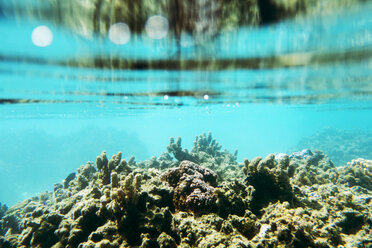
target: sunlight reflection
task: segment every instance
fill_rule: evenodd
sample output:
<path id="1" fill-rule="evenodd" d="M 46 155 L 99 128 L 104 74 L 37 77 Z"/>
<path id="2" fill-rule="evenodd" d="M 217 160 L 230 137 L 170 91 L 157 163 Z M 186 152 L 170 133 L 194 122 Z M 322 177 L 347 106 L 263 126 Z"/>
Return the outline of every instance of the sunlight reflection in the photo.
<path id="1" fill-rule="evenodd" d="M 48 46 L 52 43 L 53 39 L 53 35 L 50 29 L 46 26 L 44 25 L 43 25 L 36 27 L 32 32 L 31 37 L 32 41 L 35 46 L 43 47 L 47 47 Z"/>
<path id="2" fill-rule="evenodd" d="M 110 41 L 114 43 L 114 44 L 121 45 L 125 44 L 128 42 L 129 42 L 131 36 L 130 31 L 130 30 L 127 24 L 123 23 L 115 23 L 110 27 L 109 32 L 108 31 Z"/>
<path id="3" fill-rule="evenodd" d="M 162 39 L 166 37 L 168 33 L 169 28 L 169 24 L 167 19 L 165 17 L 158 15 L 154 15 L 156 16 L 151 16 L 147 21 L 145 27 L 146 32 L 148 36 L 152 39 Z"/>

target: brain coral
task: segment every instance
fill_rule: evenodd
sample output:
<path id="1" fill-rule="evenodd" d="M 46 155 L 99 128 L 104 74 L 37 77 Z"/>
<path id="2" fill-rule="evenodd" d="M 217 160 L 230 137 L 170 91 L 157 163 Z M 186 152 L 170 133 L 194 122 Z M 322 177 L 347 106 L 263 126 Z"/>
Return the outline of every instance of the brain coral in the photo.
<path id="1" fill-rule="evenodd" d="M 162 180 L 166 181 L 171 186 L 174 188 L 174 194 L 173 201 L 176 208 L 183 211 L 190 210 L 196 213 L 201 213 L 209 211 L 213 211 L 216 207 L 216 198 L 214 192 L 214 187 L 216 186 L 217 174 L 211 170 L 203 167 L 190 161 L 185 160 L 180 163 L 179 167 L 170 169 L 162 175 Z"/>

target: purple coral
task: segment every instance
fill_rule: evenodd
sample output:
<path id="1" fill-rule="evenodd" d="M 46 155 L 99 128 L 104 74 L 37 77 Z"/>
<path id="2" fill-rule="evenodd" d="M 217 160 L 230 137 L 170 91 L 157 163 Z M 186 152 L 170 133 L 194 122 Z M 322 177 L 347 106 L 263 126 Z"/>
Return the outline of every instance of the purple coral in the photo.
<path id="1" fill-rule="evenodd" d="M 216 186 L 217 174 L 211 170 L 203 167 L 190 161 L 185 160 L 180 163 L 179 167 L 170 169 L 162 175 L 162 180 L 168 182 L 174 189 L 173 201 L 176 209 L 184 211 L 189 210 L 198 213 L 214 211 L 216 207 L 216 197 L 214 193 L 214 187 Z"/>

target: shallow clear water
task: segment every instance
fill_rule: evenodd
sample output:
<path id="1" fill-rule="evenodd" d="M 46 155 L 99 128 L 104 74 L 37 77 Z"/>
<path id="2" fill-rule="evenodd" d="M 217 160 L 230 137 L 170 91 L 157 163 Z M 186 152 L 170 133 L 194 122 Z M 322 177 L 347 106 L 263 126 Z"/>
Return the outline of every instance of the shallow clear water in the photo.
<path id="1" fill-rule="evenodd" d="M 196 135 L 210 131 L 223 147 L 231 151 L 238 150 L 238 161 L 275 152 L 289 152 L 302 149 L 301 141 L 325 130 L 338 130 L 342 133 L 357 132 L 366 139 L 364 148 L 371 156 L 372 108 L 372 26 L 371 5 L 361 9 L 332 15 L 283 22 L 266 27 L 246 28 L 223 33 L 202 46 L 193 44 L 192 38 L 185 36 L 180 48 L 173 39 L 152 40 L 143 34 L 138 35 L 132 34 L 130 42 L 121 46 L 113 45 L 107 38 L 93 37 L 85 38 L 68 30 L 43 21 L 3 16 L 0 20 L 0 33 L 3 38 L 0 51 L 0 202 L 10 205 L 43 191 L 52 189 L 53 183 L 60 181 L 86 161 L 93 160 L 104 149 L 110 155 L 122 150 L 125 159 L 135 155 L 137 161 L 160 155 L 165 150 L 171 136 L 181 136 L 184 148 L 190 148 Z M 53 42 L 48 47 L 37 47 L 32 43 L 31 34 L 34 28 L 42 24 L 48 26 L 53 34 Z M 120 68 L 120 61 L 131 61 L 132 68 Z M 355 142 L 354 146 L 358 147 L 358 140 L 349 137 L 344 142 Z M 182 66 L 174 64 L 178 61 L 183 61 Z"/>

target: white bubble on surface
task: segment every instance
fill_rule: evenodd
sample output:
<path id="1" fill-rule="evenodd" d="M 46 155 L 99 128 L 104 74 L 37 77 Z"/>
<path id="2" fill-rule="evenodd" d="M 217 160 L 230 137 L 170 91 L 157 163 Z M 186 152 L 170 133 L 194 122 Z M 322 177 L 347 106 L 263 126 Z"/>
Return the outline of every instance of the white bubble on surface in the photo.
<path id="1" fill-rule="evenodd" d="M 33 31 L 32 30 L 31 39 L 34 45 L 40 47 L 46 47 L 50 45 L 52 43 L 53 39 L 53 35 L 51 31 L 47 26 L 43 25 L 36 27 Z"/>
<path id="2" fill-rule="evenodd" d="M 123 45 L 129 42 L 131 37 L 130 30 L 127 24 L 125 23 L 116 23 L 112 25 L 111 26 L 108 33 L 110 41 L 118 45 Z"/>
<path id="3" fill-rule="evenodd" d="M 203 98 L 205 99 L 203 100 L 208 100 L 209 99 L 209 95 L 205 94 Z"/>
<path id="4" fill-rule="evenodd" d="M 166 37 L 168 33 L 169 27 L 168 19 L 160 15 L 154 15 L 149 18 L 146 23 L 145 28 L 147 35 L 152 39 L 162 39 Z"/>

